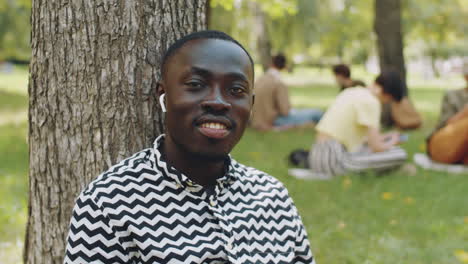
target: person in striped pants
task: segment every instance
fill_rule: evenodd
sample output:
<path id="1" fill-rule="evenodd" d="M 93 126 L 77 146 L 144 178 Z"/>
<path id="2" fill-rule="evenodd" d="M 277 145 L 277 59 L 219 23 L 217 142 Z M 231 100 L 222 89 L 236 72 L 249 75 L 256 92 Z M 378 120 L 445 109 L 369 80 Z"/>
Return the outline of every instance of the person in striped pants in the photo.
<path id="1" fill-rule="evenodd" d="M 382 72 L 370 87 L 366 88 L 361 87 L 349 88 L 340 93 L 328 109 L 316 128 L 317 132 L 317 138 L 311 149 L 309 156 L 309 166 L 312 172 L 332 176 L 340 175 L 352 172 L 361 172 L 371 170 L 384 171 L 396 168 L 404 163 L 408 157 L 405 150 L 398 146 L 401 142 L 401 136 L 397 131 L 384 134 L 380 131 L 381 104 L 402 100 L 405 84 L 398 73 L 393 71 Z"/>

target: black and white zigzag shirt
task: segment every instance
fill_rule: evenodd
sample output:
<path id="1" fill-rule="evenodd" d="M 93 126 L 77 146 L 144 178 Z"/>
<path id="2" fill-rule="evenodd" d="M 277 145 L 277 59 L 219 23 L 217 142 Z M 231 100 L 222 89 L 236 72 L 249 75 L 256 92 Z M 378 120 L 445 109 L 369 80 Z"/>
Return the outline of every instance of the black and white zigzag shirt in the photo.
<path id="1" fill-rule="evenodd" d="M 112 167 L 91 183 L 80 195 L 73 210 L 64 263 L 236 263 L 285 263 L 315 263 L 303 225 L 295 207 L 285 188 L 279 181 L 265 173 L 238 163 L 231 158 L 225 176 L 218 179 L 214 190 L 209 191 L 193 182 L 184 175 L 166 164 L 159 149 L 164 139 L 163 135 L 156 139 L 154 147 L 140 152 Z"/>

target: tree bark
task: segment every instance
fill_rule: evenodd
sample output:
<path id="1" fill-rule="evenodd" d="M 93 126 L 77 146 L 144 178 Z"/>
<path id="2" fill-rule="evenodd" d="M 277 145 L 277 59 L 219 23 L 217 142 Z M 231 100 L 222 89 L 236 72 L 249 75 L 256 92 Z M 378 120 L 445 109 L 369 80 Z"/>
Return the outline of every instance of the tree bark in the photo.
<path id="1" fill-rule="evenodd" d="M 264 12 L 261 8 L 258 3 L 252 3 L 254 12 L 254 31 L 257 39 L 256 43 L 258 56 L 261 64 L 264 71 L 268 69 L 271 64 L 271 41 L 270 41 L 268 29 L 266 21 L 266 16 Z"/>
<path id="2" fill-rule="evenodd" d="M 374 27 L 377 37 L 377 45 L 379 58 L 379 62 L 381 71 L 391 68 L 400 72 L 403 79 L 406 80 L 406 73 L 403 50 L 403 38 L 401 22 L 401 0 L 375 0 L 375 14 Z"/>
<path id="3" fill-rule="evenodd" d="M 190 32 L 205 29 L 205 0 L 171 0 L 117 1 L 95 0 L 71 1 L 59 0 L 53 1 L 33 0 L 31 21 L 32 27 L 31 41 L 32 55 L 30 66 L 29 91 L 29 143 L 30 159 L 29 182 L 29 211 L 24 254 L 24 263 L 62 263 L 71 212 L 76 196 L 93 178 L 113 164 L 137 151 L 151 146 L 153 140 L 163 129 L 155 88 L 159 75 L 159 66 L 164 52 L 174 40 Z"/>

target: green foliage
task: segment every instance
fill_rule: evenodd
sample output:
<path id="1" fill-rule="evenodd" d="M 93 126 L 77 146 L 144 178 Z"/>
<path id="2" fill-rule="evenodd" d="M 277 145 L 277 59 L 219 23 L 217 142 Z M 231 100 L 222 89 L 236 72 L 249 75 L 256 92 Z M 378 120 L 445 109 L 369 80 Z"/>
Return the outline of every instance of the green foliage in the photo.
<path id="1" fill-rule="evenodd" d="M 406 0 L 404 17 L 406 22 L 405 26 L 405 30 L 410 41 L 414 42 L 421 41 L 426 54 L 431 57 L 438 58 L 445 58 L 458 55 L 465 55 L 468 53 L 466 32 L 468 32 L 468 25 L 465 21 L 468 16 L 468 8 L 466 1 L 454 0 Z"/>
<path id="2" fill-rule="evenodd" d="M 254 12 L 251 7 L 252 3 L 259 4 L 268 16 L 267 21 L 272 47 L 272 52 L 282 51 L 290 56 L 301 55 L 304 61 L 313 64 L 328 64 L 343 61 L 347 63 L 360 64 L 364 63 L 368 57 L 376 52 L 373 24 L 374 18 L 374 0 L 294 0 L 285 1 L 249 0 L 236 1 L 232 0 L 212 0 L 213 12 L 213 28 L 223 30 L 233 35 L 249 47 L 254 54 L 256 49 L 252 28 Z M 402 0 L 403 6 L 403 24 L 405 36 L 405 46 L 411 48 L 417 56 L 426 55 L 436 58 L 445 58 L 457 55 L 466 55 L 468 51 L 466 32 L 468 32 L 468 23 L 464 23 L 468 14 L 468 5 L 466 0 Z"/>
<path id="3" fill-rule="evenodd" d="M 29 40 L 30 36 L 30 23 L 31 1 L 25 0 L 7 0 L 0 2 L 0 61 L 13 58 L 20 60 L 28 60 L 30 56 Z"/>
<path id="4" fill-rule="evenodd" d="M 265 13 L 274 18 L 278 18 L 283 17 L 288 14 L 295 14 L 297 11 L 296 0 L 242 0 L 238 1 L 230 0 L 211 0 L 210 5 L 212 8 L 221 7 L 226 10 L 230 11 L 237 6 L 238 7 L 243 4 L 249 3 L 255 3 L 259 5 Z"/>

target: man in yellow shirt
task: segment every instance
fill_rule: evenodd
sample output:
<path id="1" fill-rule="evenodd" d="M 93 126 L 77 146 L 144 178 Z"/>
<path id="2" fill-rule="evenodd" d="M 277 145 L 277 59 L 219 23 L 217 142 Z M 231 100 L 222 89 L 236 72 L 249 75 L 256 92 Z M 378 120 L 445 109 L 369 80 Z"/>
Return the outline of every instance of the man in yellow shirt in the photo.
<path id="1" fill-rule="evenodd" d="M 404 83 L 397 72 L 389 71 L 381 74 L 377 77 L 375 83 L 368 88 L 358 87 L 346 89 L 338 95 L 334 102 L 328 109 L 316 128 L 318 134 L 309 156 L 309 166 L 313 172 L 334 176 L 351 172 L 358 172 L 371 169 L 380 170 L 385 170 L 397 167 L 405 162 L 407 155 L 403 149 L 396 146 L 400 143 L 400 135 L 397 133 L 381 134 L 380 127 L 381 103 L 397 102 L 402 99 L 404 90 Z"/>

